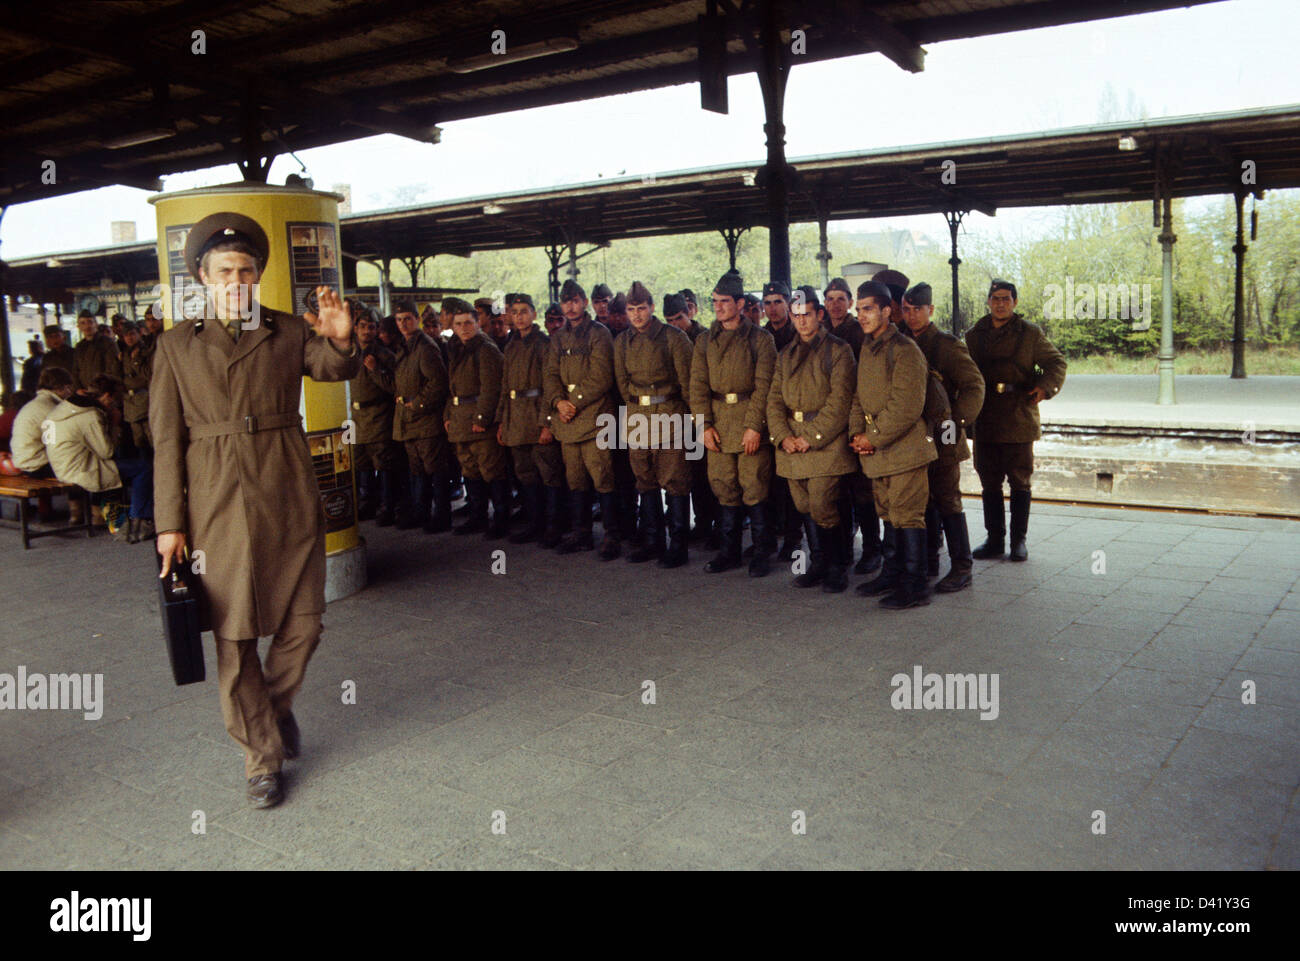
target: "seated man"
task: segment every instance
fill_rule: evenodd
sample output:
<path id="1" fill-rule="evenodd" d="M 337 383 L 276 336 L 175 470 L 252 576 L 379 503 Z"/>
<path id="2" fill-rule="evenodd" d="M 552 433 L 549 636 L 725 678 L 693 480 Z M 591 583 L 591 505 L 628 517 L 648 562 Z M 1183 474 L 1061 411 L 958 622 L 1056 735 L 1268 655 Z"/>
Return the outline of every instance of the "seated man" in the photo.
<path id="1" fill-rule="evenodd" d="M 26 475 L 38 478 L 50 478 L 54 476 L 42 437 L 42 425 L 58 405 L 74 393 L 73 376 L 67 369 L 60 367 L 48 367 L 42 370 L 38 383 L 38 394 L 20 409 L 14 421 L 11 443 L 14 465 Z"/>
<path id="2" fill-rule="evenodd" d="M 118 538 L 136 544 L 145 531 L 144 520 L 152 528 L 153 506 L 152 460 L 142 457 L 116 457 L 114 451 L 121 432 L 121 415 L 118 407 L 123 391 L 120 379 L 107 374 L 97 374 L 92 379 L 87 392 L 72 395 L 56 406 L 45 423 L 44 437 L 50 465 L 57 479 L 97 494 L 110 530 Z M 129 519 L 122 501 L 123 480 L 131 482 L 131 499 Z"/>

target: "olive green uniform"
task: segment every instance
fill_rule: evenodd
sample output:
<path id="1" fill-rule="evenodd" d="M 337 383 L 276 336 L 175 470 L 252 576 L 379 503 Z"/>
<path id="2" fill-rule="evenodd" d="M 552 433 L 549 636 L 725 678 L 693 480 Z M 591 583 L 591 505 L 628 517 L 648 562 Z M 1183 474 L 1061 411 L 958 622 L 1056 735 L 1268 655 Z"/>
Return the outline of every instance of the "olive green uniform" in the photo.
<path id="1" fill-rule="evenodd" d="M 130 424 L 135 447 L 145 450 L 152 447 L 148 418 L 149 398 L 149 385 L 152 374 L 153 358 L 153 339 L 148 344 L 142 339 L 135 349 L 124 352 L 121 356 L 121 369 L 125 395 L 123 402 L 123 419 Z"/>
<path id="2" fill-rule="evenodd" d="M 544 403 L 543 375 L 551 339 L 536 324 L 525 337 L 512 336 L 507 344 L 503 359 L 502 387 L 496 417 L 501 429 L 502 442 L 509 451 L 517 478 L 522 485 L 542 484 L 555 489 L 564 485 L 564 466 L 560 443 L 553 439 L 547 444 L 539 443 L 541 429 L 552 428 L 552 416 Z"/>
<path id="3" fill-rule="evenodd" d="M 418 331 L 405 339 L 402 353 L 398 360 L 394 377 L 396 394 L 393 423 L 393 439 L 404 444 L 412 474 L 431 474 L 445 469 L 448 462 L 447 435 L 443 420 L 443 411 L 448 394 L 447 371 L 438 348 L 423 332 Z"/>
<path id="4" fill-rule="evenodd" d="M 89 387 L 94 377 L 100 374 L 108 374 L 120 378 L 122 373 L 119 352 L 114 342 L 97 335 L 89 339 L 83 339 L 73 349 L 74 378 L 78 389 Z"/>
<path id="5" fill-rule="evenodd" d="M 984 379 L 962 340 L 931 323 L 913 337 L 932 372 L 938 375 L 948 397 L 952 424 L 938 425 L 934 436 L 938 457 L 929 467 L 930 497 L 944 516 L 963 511 L 960 487 L 960 463 L 971 457 L 966 435 L 967 428 L 975 422 L 984 401 Z"/>
<path id="6" fill-rule="evenodd" d="M 393 436 L 396 355 L 375 340 L 362 350 L 363 365 L 366 357 L 375 357 L 376 366 L 374 370 L 363 367 L 349 382 L 351 417 L 356 429 L 356 442 L 354 448 L 354 466 L 357 471 L 380 470 L 393 470 L 400 466 L 400 453 Z"/>
<path id="7" fill-rule="evenodd" d="M 683 428 L 690 415 L 686 394 L 689 389 L 692 352 L 690 340 L 683 332 L 653 316 L 643 332 L 631 327 L 615 340 L 614 351 L 616 381 L 628 409 L 627 420 L 629 454 L 638 492 L 645 494 L 663 488 L 670 496 L 689 496 L 692 477 L 686 454 Z M 664 432 L 653 426 L 660 415 L 667 415 Z M 638 432 L 648 441 L 642 445 Z"/>
<path id="8" fill-rule="evenodd" d="M 775 450 L 776 474 L 788 480 L 796 509 L 823 528 L 835 528 L 842 522 L 838 505 L 842 477 L 855 473 L 859 467 L 849 444 L 847 426 L 855 384 L 856 367 L 849 344 L 821 329 L 808 344 L 795 338 L 778 355 L 767 405 L 767 423 Z M 791 454 L 782 449 L 781 443 L 790 436 L 806 439 L 811 448 L 805 452 Z"/>
<path id="9" fill-rule="evenodd" d="M 544 373 L 545 408 L 552 415 L 552 431 L 561 443 L 568 487 L 573 491 L 589 491 L 593 486 L 599 494 L 614 492 L 615 484 L 611 451 L 601 447 L 597 439 L 601 423 L 597 420 L 603 413 L 614 417 L 617 401 L 614 380 L 612 335 L 605 326 L 594 321 L 589 313 L 576 324 L 557 329 L 551 340 L 551 348 Z M 568 399 L 577 409 L 577 414 L 568 424 L 555 414 L 557 403 Z"/>
<path id="10" fill-rule="evenodd" d="M 690 402 L 699 432 L 715 427 L 720 437 L 720 452 L 707 451 L 708 475 L 713 492 L 724 507 L 752 506 L 767 500 L 772 473 L 772 449 L 769 445 L 766 418 L 767 399 L 776 359 L 776 350 L 772 335 L 743 318 L 735 329 L 727 330 L 717 321 L 695 341 L 692 360 Z M 752 429 L 760 434 L 760 446 L 754 455 L 743 453 L 743 433 Z"/>
<path id="11" fill-rule="evenodd" d="M 481 331 L 467 342 L 455 337 L 449 345 L 449 393 L 444 412 L 449 440 L 453 443 L 465 479 L 492 482 L 506 478 L 506 454 L 496 439 L 496 417 L 502 383 L 502 355 L 490 336 Z"/>

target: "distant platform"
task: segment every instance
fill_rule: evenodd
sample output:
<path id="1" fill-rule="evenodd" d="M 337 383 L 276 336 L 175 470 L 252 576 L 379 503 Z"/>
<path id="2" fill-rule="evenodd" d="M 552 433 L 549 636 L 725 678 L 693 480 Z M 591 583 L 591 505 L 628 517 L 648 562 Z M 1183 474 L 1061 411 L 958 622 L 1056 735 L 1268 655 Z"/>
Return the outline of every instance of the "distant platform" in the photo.
<path id="1" fill-rule="evenodd" d="M 1041 405 L 1043 426 L 1085 426 L 1177 429 L 1181 428 L 1241 432 L 1253 429 L 1256 433 L 1271 431 L 1293 434 L 1300 440 L 1300 376 L 1257 376 L 1235 381 L 1224 375 L 1183 375 L 1175 378 L 1176 405 L 1157 405 L 1159 382 L 1158 375 L 1068 375 L 1062 393 Z"/>

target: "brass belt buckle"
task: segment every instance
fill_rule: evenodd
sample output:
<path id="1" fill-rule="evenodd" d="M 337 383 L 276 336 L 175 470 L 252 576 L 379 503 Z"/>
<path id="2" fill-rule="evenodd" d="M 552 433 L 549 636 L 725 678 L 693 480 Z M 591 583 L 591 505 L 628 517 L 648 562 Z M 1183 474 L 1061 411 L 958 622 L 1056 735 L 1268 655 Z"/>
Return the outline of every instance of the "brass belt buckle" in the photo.
<path id="1" fill-rule="evenodd" d="M 515 389 L 511 389 L 509 395 L 510 399 L 516 399 L 517 393 Z"/>
<path id="2" fill-rule="evenodd" d="M 651 395 L 641 395 L 639 398 L 639 402 L 641 406 L 651 406 Z"/>
<path id="3" fill-rule="evenodd" d="M 737 393 L 726 393 L 724 397 L 725 403 L 732 405 L 736 404 L 740 401 Z"/>
<path id="4" fill-rule="evenodd" d="M 244 419 L 246 433 L 253 434 L 258 432 L 258 421 L 256 415 L 246 415 Z"/>
<path id="5" fill-rule="evenodd" d="M 1000 382 L 996 384 L 996 392 L 1000 394 L 1008 392 L 1010 385 L 1004 382 Z"/>
<path id="6" fill-rule="evenodd" d="M 566 386 L 569 393 L 573 393 L 576 389 L 576 384 L 570 384 Z"/>
<path id="7" fill-rule="evenodd" d="M 803 411 L 794 411 L 793 416 L 795 421 L 801 423 L 804 421 L 804 416 Z"/>
<path id="8" fill-rule="evenodd" d="M 360 410 L 361 406 L 360 402 L 353 401 L 352 406 L 354 410 Z"/>

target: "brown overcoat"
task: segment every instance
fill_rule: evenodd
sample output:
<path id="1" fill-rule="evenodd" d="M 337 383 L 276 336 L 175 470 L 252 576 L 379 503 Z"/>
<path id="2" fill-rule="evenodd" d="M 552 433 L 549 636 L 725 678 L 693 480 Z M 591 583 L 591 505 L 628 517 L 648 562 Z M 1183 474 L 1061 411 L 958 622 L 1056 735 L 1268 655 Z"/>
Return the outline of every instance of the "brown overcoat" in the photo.
<path id="1" fill-rule="evenodd" d="M 865 433 L 876 453 L 859 456 L 863 471 L 870 478 L 889 476 L 927 465 L 938 457 L 935 445 L 923 417 L 929 373 L 925 358 L 916 344 L 891 324 L 881 337 L 865 343 L 859 355 L 857 382 L 849 418 L 849 437 Z"/>
<path id="2" fill-rule="evenodd" d="M 147 344 L 142 340 L 134 351 L 126 351 L 121 354 L 121 368 L 123 385 L 127 395 L 123 398 L 124 418 L 129 424 L 147 420 L 149 399 L 149 386 L 152 370 L 154 343 Z"/>
<path id="3" fill-rule="evenodd" d="M 544 398 L 547 411 L 553 413 L 559 400 L 567 400 L 577 407 L 577 415 L 566 425 L 558 415 L 552 418 L 552 431 L 558 441 L 571 444 L 595 439 L 600 429 L 599 417 L 603 414 L 614 414 L 618 403 L 618 394 L 614 380 L 613 339 L 609 329 L 586 314 L 578 324 L 570 327 L 568 323 L 554 332 L 544 374 Z"/>
<path id="4" fill-rule="evenodd" d="M 513 336 L 508 342 L 504 353 L 501 392 L 496 418 L 501 427 L 503 445 L 509 447 L 529 445 L 538 443 L 542 427 L 551 427 L 551 415 L 545 407 L 543 395 L 543 373 L 550 348 L 550 337 L 535 324 L 525 337 Z M 529 397 L 522 396 L 534 390 L 539 391 L 537 395 Z"/>
<path id="5" fill-rule="evenodd" d="M 502 354 L 490 336 L 481 331 L 466 343 L 454 337 L 448 348 L 449 361 L 448 368 L 449 393 L 444 410 L 444 420 L 448 425 L 448 440 L 454 443 L 469 443 L 483 438 L 484 434 L 472 432 L 475 426 L 494 432 L 495 422 L 502 381 Z"/>
<path id="6" fill-rule="evenodd" d="M 983 404 L 985 392 L 984 379 L 961 339 L 940 329 L 932 322 L 913 337 L 922 351 L 932 372 L 937 372 L 948 397 L 954 426 L 953 443 L 944 443 L 945 426 L 939 426 L 935 438 L 939 460 L 946 462 L 959 461 L 971 458 L 966 429 L 974 424 Z"/>
<path id="7" fill-rule="evenodd" d="M 716 321 L 695 341 L 691 366 L 690 399 L 691 410 L 701 431 L 713 426 L 720 436 L 722 453 L 743 453 L 744 430 L 752 429 L 759 433 L 764 444 L 769 441 L 766 426 L 767 400 L 776 359 L 775 343 L 771 334 L 744 319 L 734 330 L 726 330 L 720 321 Z M 727 395 L 736 396 L 736 403 L 727 403 Z"/>
<path id="8" fill-rule="evenodd" d="M 158 336 L 150 393 L 149 417 L 154 441 L 155 522 L 158 531 L 184 531 L 189 549 L 204 551 L 202 582 L 211 603 L 213 631 L 224 639 L 246 639 L 273 634 L 288 613 L 316 613 L 324 611 L 325 526 L 315 474 L 302 424 L 249 431 L 253 418 L 272 423 L 275 414 L 287 421 L 300 415 L 303 374 L 319 381 L 342 381 L 356 375 L 361 356 L 354 342 L 349 355 L 315 334 L 306 320 L 262 307 L 260 326 L 242 332 L 237 345 L 217 321 L 184 321 Z"/>
<path id="9" fill-rule="evenodd" d="M 984 378 L 986 390 L 982 408 L 975 423 L 974 437 L 979 443 L 1022 443 L 1036 441 L 1041 435 L 1039 407 L 1031 401 L 1027 392 L 1035 387 L 1042 388 L 1047 399 L 1055 396 L 1064 385 L 1067 363 L 1062 354 L 1048 339 L 1040 327 L 1015 314 L 1000 328 L 994 327 L 991 316 L 986 314 L 964 336 L 971 356 Z"/>

